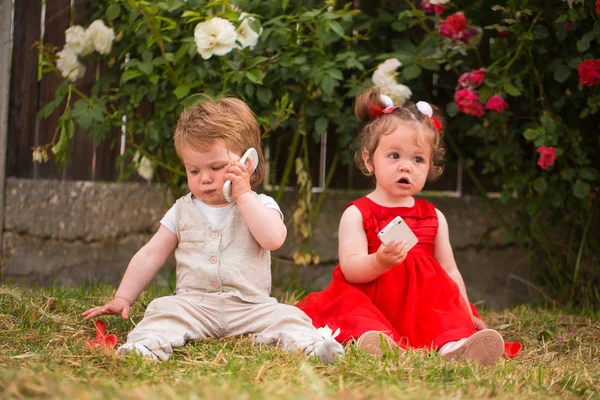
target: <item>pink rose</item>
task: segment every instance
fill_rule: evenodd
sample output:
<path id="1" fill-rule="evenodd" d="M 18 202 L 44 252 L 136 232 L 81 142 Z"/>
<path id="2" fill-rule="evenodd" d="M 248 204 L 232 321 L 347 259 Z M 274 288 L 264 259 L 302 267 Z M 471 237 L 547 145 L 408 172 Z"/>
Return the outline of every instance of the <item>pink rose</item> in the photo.
<path id="1" fill-rule="evenodd" d="M 458 81 L 459 85 L 458 84 L 458 89 L 463 88 L 471 88 L 476 87 L 482 84 L 485 78 L 485 70 L 481 69 L 473 70 L 474 71 L 464 73 L 459 77 Z"/>
<path id="2" fill-rule="evenodd" d="M 600 83 L 600 59 L 590 59 L 583 61 L 578 65 L 577 70 L 578 70 L 580 83 L 587 86 L 592 86 Z"/>
<path id="3" fill-rule="evenodd" d="M 466 114 L 481 117 L 484 115 L 484 108 L 482 104 L 478 102 L 478 98 L 477 94 L 468 89 L 464 89 L 457 91 L 454 95 L 454 99 L 458 109 L 462 112 Z"/>
<path id="4" fill-rule="evenodd" d="M 429 13 L 435 13 L 439 15 L 443 13 L 445 9 L 445 5 L 443 4 L 434 4 L 432 5 L 429 0 L 422 0 L 421 2 L 421 6 L 424 12 Z"/>
<path id="5" fill-rule="evenodd" d="M 508 108 L 508 105 L 505 100 L 501 97 L 497 95 L 493 95 L 488 101 L 485 106 L 485 110 L 486 109 L 490 110 L 496 113 L 500 113 L 504 111 Z"/>
<path id="6" fill-rule="evenodd" d="M 540 155 L 537 164 L 540 167 L 545 170 L 549 170 L 550 167 L 554 164 L 556 157 L 556 149 L 553 147 L 540 146 L 537 151 Z"/>

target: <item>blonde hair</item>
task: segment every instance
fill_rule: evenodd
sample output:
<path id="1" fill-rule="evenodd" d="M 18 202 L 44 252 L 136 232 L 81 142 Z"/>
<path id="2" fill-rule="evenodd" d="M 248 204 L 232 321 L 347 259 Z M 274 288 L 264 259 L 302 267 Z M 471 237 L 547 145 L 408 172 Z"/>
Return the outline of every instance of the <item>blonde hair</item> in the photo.
<path id="1" fill-rule="evenodd" d="M 426 115 L 419 111 L 415 104 L 408 103 L 388 113 L 382 113 L 378 116 L 373 116 L 373 111 L 385 109 L 386 105 L 381 98 L 380 92 L 376 89 L 371 88 L 366 90 L 358 96 L 355 106 L 355 114 L 360 121 L 364 125 L 360 131 L 358 141 L 359 145 L 354 157 L 356 165 L 364 175 L 370 176 L 374 173 L 368 169 L 363 159 L 363 151 L 366 150 L 371 160 L 382 136 L 392 132 L 395 126 L 401 123 L 413 125 L 417 133 L 417 142 L 429 144 L 432 150 L 429 169 L 427 179 L 431 181 L 437 179 L 442 173 L 444 168 L 443 163 L 445 152 L 445 147 L 443 141 L 443 131 L 438 132 L 432 120 Z M 432 105 L 435 118 L 442 122 L 438 109 Z"/>
<path id="2" fill-rule="evenodd" d="M 257 167 L 250 179 L 251 186 L 255 187 L 263 181 L 265 170 L 265 163 L 260 141 L 260 129 L 255 115 L 244 101 L 236 98 L 226 97 L 215 100 L 207 96 L 202 96 L 206 98 L 196 104 L 190 109 L 182 112 L 178 120 L 174 136 L 175 149 L 181 159 L 181 149 L 188 147 L 198 151 L 207 151 L 216 144 L 224 143 L 229 149 L 241 155 L 251 147 L 255 148 L 258 154 L 259 160 Z"/>

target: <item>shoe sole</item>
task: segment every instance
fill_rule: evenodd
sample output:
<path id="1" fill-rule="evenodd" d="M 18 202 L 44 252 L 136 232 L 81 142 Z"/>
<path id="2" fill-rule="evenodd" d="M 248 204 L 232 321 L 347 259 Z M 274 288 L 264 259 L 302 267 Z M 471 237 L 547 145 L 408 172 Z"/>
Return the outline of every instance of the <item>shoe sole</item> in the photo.
<path id="1" fill-rule="evenodd" d="M 465 340 L 463 345 L 443 355 L 442 358 L 449 360 L 457 358 L 461 361 L 472 360 L 476 361 L 484 365 L 491 365 L 503 355 L 504 349 L 504 341 L 501 335 L 496 330 L 486 329 L 475 333 Z"/>
<path id="2" fill-rule="evenodd" d="M 405 350 L 401 348 L 395 343 L 391 337 L 379 331 L 368 331 L 361 335 L 357 341 L 356 344 L 359 348 L 372 355 L 377 356 L 381 356 L 386 350 L 395 352 L 404 353 Z"/>

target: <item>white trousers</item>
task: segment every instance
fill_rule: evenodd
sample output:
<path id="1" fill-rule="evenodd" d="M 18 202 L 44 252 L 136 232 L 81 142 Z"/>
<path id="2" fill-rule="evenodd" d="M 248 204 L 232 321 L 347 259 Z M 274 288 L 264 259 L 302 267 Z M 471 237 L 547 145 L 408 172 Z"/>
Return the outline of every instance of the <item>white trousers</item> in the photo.
<path id="1" fill-rule="evenodd" d="M 323 338 L 312 324 L 311 319 L 302 311 L 294 306 L 277 303 L 275 299 L 271 302 L 258 304 L 246 302 L 237 297 L 233 297 L 223 293 L 209 293 L 194 291 L 187 291 L 176 295 L 157 298 L 150 303 L 141 322 L 128 334 L 127 343 L 138 343 L 147 347 L 162 360 L 166 360 L 172 352 L 172 348 L 182 346 L 189 340 L 208 338 L 218 338 L 237 335 L 250 334 L 256 343 L 275 344 L 288 352 L 299 349 L 308 354 L 316 347 L 323 342 Z"/>

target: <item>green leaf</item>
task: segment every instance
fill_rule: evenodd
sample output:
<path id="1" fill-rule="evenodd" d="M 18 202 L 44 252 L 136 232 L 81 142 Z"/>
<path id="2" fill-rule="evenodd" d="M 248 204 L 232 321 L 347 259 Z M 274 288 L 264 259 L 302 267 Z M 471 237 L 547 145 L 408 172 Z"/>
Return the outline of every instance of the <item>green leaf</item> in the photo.
<path id="1" fill-rule="evenodd" d="M 579 40 L 576 45 L 579 52 L 584 52 L 588 50 L 590 46 L 590 42 L 588 39 L 584 38 L 583 38 Z"/>
<path id="2" fill-rule="evenodd" d="M 331 97 L 335 88 L 338 84 L 336 80 L 334 80 L 331 76 L 327 75 L 326 74 L 320 84 L 320 86 L 322 90 L 326 95 Z"/>
<path id="3" fill-rule="evenodd" d="M 427 70 L 432 71 L 439 71 L 440 69 L 440 65 L 438 62 L 431 60 L 424 62 L 419 64 L 420 67 Z"/>
<path id="4" fill-rule="evenodd" d="M 421 72 L 421 68 L 418 66 L 414 64 L 402 70 L 402 76 L 407 80 L 411 80 L 416 78 L 420 76 Z"/>
<path id="5" fill-rule="evenodd" d="M 453 117 L 457 115 L 458 115 L 458 109 L 455 103 L 453 101 L 446 106 L 446 114 L 447 112 L 448 116 Z"/>
<path id="6" fill-rule="evenodd" d="M 137 70 L 130 70 L 132 69 L 125 71 L 121 76 L 121 84 L 123 84 L 132 79 L 134 79 L 142 75 L 143 74 L 141 71 Z"/>
<path id="7" fill-rule="evenodd" d="M 536 25 L 533 31 L 533 34 L 536 39 L 540 39 L 541 40 L 547 38 L 549 35 L 548 29 L 542 25 Z"/>
<path id="8" fill-rule="evenodd" d="M 539 129 L 535 128 L 527 128 L 523 134 L 524 138 L 528 140 L 535 140 L 539 135 L 540 137 L 540 133 Z"/>
<path id="9" fill-rule="evenodd" d="M 576 174 L 576 170 L 573 168 L 566 168 L 561 171 L 560 174 L 563 180 L 565 180 L 569 181 L 573 180 Z"/>
<path id="10" fill-rule="evenodd" d="M 554 78 L 557 82 L 562 83 L 564 83 L 571 75 L 571 69 L 567 66 L 565 64 L 562 64 L 558 65 L 554 70 Z"/>
<path id="11" fill-rule="evenodd" d="M 258 69 L 254 68 L 246 72 L 246 77 L 252 82 L 256 84 L 262 85 L 263 81 L 263 79 L 262 72 Z"/>
<path id="12" fill-rule="evenodd" d="M 598 37 L 600 37 L 600 21 L 596 21 L 594 24 L 593 29 L 594 34 Z"/>
<path id="13" fill-rule="evenodd" d="M 478 98 L 480 102 L 484 104 L 494 95 L 494 91 L 491 87 L 484 86 L 480 89 Z"/>
<path id="14" fill-rule="evenodd" d="M 327 117 L 321 116 L 315 121 L 314 128 L 316 133 L 319 134 L 323 133 L 327 128 L 329 123 L 329 121 Z"/>
<path id="15" fill-rule="evenodd" d="M 271 89 L 262 87 L 257 90 L 257 97 L 263 104 L 264 105 L 269 105 L 273 95 Z"/>
<path id="16" fill-rule="evenodd" d="M 536 179 L 533 183 L 534 188 L 538 193 L 543 194 L 546 192 L 548 186 L 547 183 L 546 179 L 543 177 L 539 177 L 541 178 Z"/>
<path id="17" fill-rule="evenodd" d="M 283 0 L 282 3 L 282 9 L 284 12 L 287 8 L 289 4 L 289 0 Z"/>
<path id="18" fill-rule="evenodd" d="M 521 95 L 521 92 L 510 82 L 508 81 L 503 84 L 503 88 L 506 93 L 512 96 L 516 97 Z"/>
<path id="19" fill-rule="evenodd" d="M 177 86 L 173 93 L 177 98 L 179 100 L 180 100 L 186 96 L 187 96 L 191 89 L 191 86 L 188 84 L 182 84 Z"/>
<path id="20" fill-rule="evenodd" d="M 332 20 L 328 21 L 330 29 L 333 31 L 339 36 L 343 38 L 344 36 L 344 30 L 342 26 L 337 22 Z"/>
<path id="21" fill-rule="evenodd" d="M 340 70 L 336 69 L 329 69 L 325 71 L 327 74 L 337 80 L 343 80 L 343 76 Z"/>
<path id="22" fill-rule="evenodd" d="M 593 181 L 597 179 L 599 174 L 597 169 L 592 167 L 585 167 L 580 170 L 579 175 L 582 179 L 589 181 Z"/>
<path id="23" fill-rule="evenodd" d="M 253 68 L 257 65 L 266 61 L 270 59 L 267 57 L 259 56 L 253 58 L 247 63 L 246 68 L 249 69 Z"/>
<path id="24" fill-rule="evenodd" d="M 591 187 L 588 183 L 585 183 L 579 180 L 577 180 L 573 186 L 572 190 L 574 195 L 578 198 L 582 199 L 584 198 L 589 194 Z"/>
<path id="25" fill-rule="evenodd" d="M 392 23 L 391 28 L 395 31 L 399 32 L 403 32 L 407 30 L 408 28 L 408 26 L 402 22 L 400 21 L 396 21 Z"/>
<path id="26" fill-rule="evenodd" d="M 113 20 L 117 18 L 120 14 L 121 10 L 120 4 L 114 3 L 107 8 L 106 12 L 106 16 L 109 20 Z"/>
<path id="27" fill-rule="evenodd" d="M 146 75 L 150 75 L 152 72 L 154 68 L 153 64 L 150 62 L 145 62 L 140 64 L 139 64 L 137 68 Z"/>

